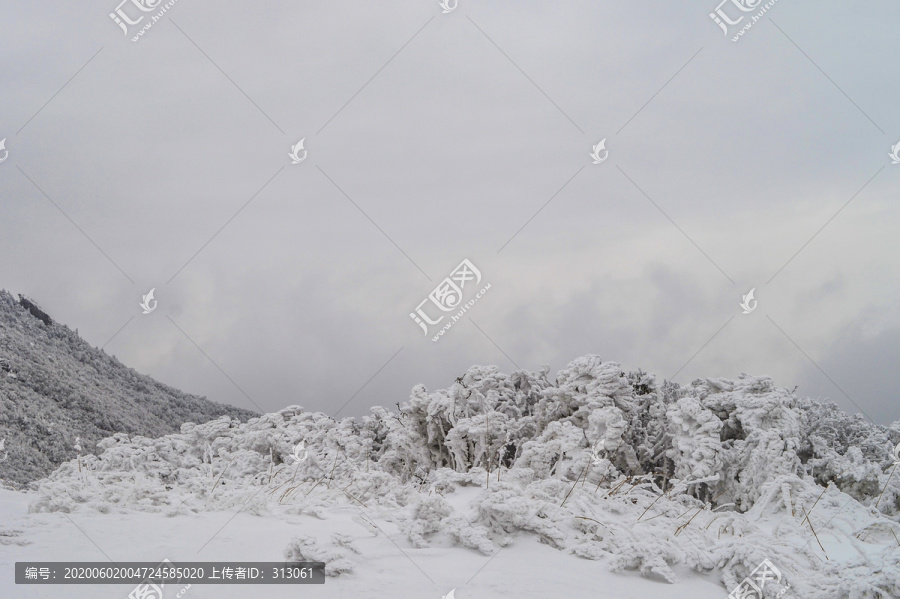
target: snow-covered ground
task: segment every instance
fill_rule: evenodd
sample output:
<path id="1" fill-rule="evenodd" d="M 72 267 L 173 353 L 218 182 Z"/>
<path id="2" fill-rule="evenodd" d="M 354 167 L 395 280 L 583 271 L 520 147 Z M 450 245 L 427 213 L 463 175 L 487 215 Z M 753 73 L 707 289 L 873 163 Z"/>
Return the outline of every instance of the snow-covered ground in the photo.
<path id="1" fill-rule="evenodd" d="M 236 561 L 281 561 L 288 542 L 298 534 L 328 539 L 335 533 L 348 535 L 359 552 L 353 560 L 353 573 L 327 578 L 324 585 L 285 586 L 193 585 L 182 597 L 195 599 L 295 598 L 299 596 L 330 598 L 362 597 L 429 598 L 439 599 L 455 588 L 455 598 L 546 597 L 631 599 L 637 597 L 670 597 L 674 599 L 722 599 L 726 594 L 718 580 L 682 569 L 683 583 L 673 586 L 660 579 L 641 577 L 637 572 L 610 573 L 603 564 L 566 555 L 538 542 L 533 536 L 521 536 L 491 559 L 477 552 L 443 543 L 416 550 L 390 522 L 374 520 L 391 538 L 371 532 L 361 520 L 360 512 L 351 506 L 336 507 L 322 514 L 323 519 L 306 515 L 283 517 L 253 515 L 231 511 L 171 517 L 157 513 L 134 513 L 126 515 L 70 514 L 55 513 L 26 515 L 27 504 L 33 495 L 3 490 L 0 494 L 4 530 L 22 531 L 17 537 L 2 537 L 11 544 L 0 545 L 0 598 L 57 599 L 73 598 L 124 599 L 134 585 L 59 586 L 55 585 L 13 586 L 14 561 L 106 561 L 107 557 L 125 561 Z M 184 586 L 167 586 L 167 599 Z M 200 551 L 197 550 L 221 528 L 221 532 Z"/>
<path id="2" fill-rule="evenodd" d="M 0 497 L 0 597 L 127 597 L 129 586 L 14 586 L 15 561 L 324 561 L 326 584 L 295 589 L 285 586 L 193 585 L 181 597 L 353 597 L 442 598 L 455 588 L 454 599 L 506 597 L 725 598 L 763 563 L 777 569 L 762 590 L 762 598 L 883 599 L 900 596 L 900 477 L 893 477 L 898 427 L 877 427 L 827 405 L 797 397 L 763 377 L 698 380 L 683 388 L 587 355 L 574 361 L 552 381 L 545 372 L 503 374 L 492 367 L 474 367 L 451 387 L 429 392 L 419 385 L 397 413 L 374 407 L 372 417 L 338 420 L 294 406 L 241 423 L 226 416 L 155 440 L 118 434 L 99 443 L 104 453 L 67 462 L 28 492 L 4 490 Z M 166 598 L 183 590 L 169 585 Z"/>

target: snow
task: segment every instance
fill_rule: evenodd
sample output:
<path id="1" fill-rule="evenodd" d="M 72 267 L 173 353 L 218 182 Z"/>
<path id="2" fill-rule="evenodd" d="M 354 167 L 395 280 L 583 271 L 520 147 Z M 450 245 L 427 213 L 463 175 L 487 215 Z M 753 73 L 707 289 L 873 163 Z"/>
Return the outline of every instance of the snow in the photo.
<path id="1" fill-rule="evenodd" d="M 303 591 L 326 597 L 353 597 L 388 592 L 395 597 L 442 597 L 455 587 L 455 597 L 639 597 L 725 597 L 766 559 L 783 573 L 782 579 L 765 587 L 765 597 L 851 599 L 900 597 L 900 477 L 890 478 L 900 426 L 880 427 L 777 387 L 766 377 L 697 380 L 689 385 L 659 384 L 646 372 L 623 373 L 618 364 L 589 356 L 574 360 L 551 381 L 547 372 L 502 374 L 496 367 L 475 366 L 449 388 L 429 392 L 419 384 L 397 413 L 376 406 L 368 418 L 336 420 L 295 406 L 242 423 L 227 416 L 156 439 L 118 434 L 97 443 L 103 452 L 66 462 L 29 492 L 1 491 L 0 597 L 77 597 L 125 597 L 128 587 L 12 586 L 12 563 L 25 560 L 138 561 L 169 560 L 324 561 L 327 583 Z M 246 587 L 192 585 L 186 597 L 246 597 Z M 265 597 L 297 596 L 289 587 L 266 586 Z"/>
<path id="2" fill-rule="evenodd" d="M 132 585 L 60 586 L 13 586 L 12 579 L 13 561 L 61 560 L 106 561 L 104 553 L 117 560 L 152 561 L 224 560 L 282 561 L 282 551 L 297 535 L 326 540 L 322 544 L 333 545 L 332 537 L 343 534 L 351 539 L 359 554 L 349 551 L 354 556 L 352 574 L 326 579 L 325 584 L 297 589 L 289 585 L 258 587 L 194 584 L 185 594 L 184 599 L 223 599 L 320 597 L 324 599 L 390 595 L 399 599 L 430 597 L 439 599 L 455 587 L 457 599 L 507 597 L 598 597 L 617 599 L 659 595 L 674 599 L 720 599 L 726 595 L 719 583 L 683 569 L 684 583 L 674 586 L 632 573 L 612 574 L 592 561 L 572 558 L 524 535 L 490 560 L 477 552 L 460 549 L 444 542 L 422 550 L 406 546 L 402 535 L 386 521 L 375 518 L 376 525 L 391 533 L 392 541 L 365 525 L 359 512 L 345 506 L 327 510 L 321 516 L 263 517 L 242 513 L 234 517 L 227 511 L 169 518 L 159 513 L 134 513 L 114 516 L 92 513 L 72 515 L 75 525 L 62 512 L 29 516 L 25 512 L 30 494 L 10 491 L 0 493 L 3 523 L 25 531 L 31 543 L 21 546 L 0 545 L 0 597 L 31 599 L 88 597 L 99 599 L 125 599 Z M 221 533 L 198 552 L 199 547 L 227 522 Z M 181 587 L 166 587 L 166 597 L 173 597 Z"/>

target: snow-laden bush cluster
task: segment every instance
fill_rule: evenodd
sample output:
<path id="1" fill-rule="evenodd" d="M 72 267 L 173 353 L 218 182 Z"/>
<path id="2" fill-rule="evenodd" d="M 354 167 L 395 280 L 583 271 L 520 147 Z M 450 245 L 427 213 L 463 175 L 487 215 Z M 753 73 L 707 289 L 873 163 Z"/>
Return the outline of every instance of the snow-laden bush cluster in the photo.
<path id="1" fill-rule="evenodd" d="M 475 366 L 448 388 L 430 392 L 418 385 L 397 412 L 378 407 L 361 419 L 336 420 L 295 406 L 242 423 L 226 416 L 201 425 L 185 424 L 178 433 L 155 439 L 118 434 L 97 443 L 104 452 L 65 463 L 39 486 L 42 494 L 31 510 L 157 510 L 172 514 L 233 508 L 253 513 L 302 513 L 323 519 L 336 504 L 352 505 L 360 512 L 359 523 L 376 534 L 400 531 L 414 548 L 445 540 L 489 555 L 526 533 L 553 547 L 587 559 L 606 561 L 612 570 L 634 569 L 676 583 L 676 563 L 701 572 L 717 571 L 729 591 L 766 558 L 780 567 L 793 597 L 900 598 L 900 475 L 891 477 L 900 422 L 887 429 L 844 414 L 834 406 L 796 396 L 765 377 L 697 380 L 686 386 L 662 382 L 641 371 L 624 373 L 618 364 L 587 356 L 574 360 L 551 381 L 547 372 L 502 374 L 496 367 Z M 284 555 L 327 562 L 329 574 L 351 573 L 354 553 L 350 539 L 297 538 Z M 827 555 L 829 542 L 853 549 L 851 555 Z M 374 520 L 393 522 L 394 528 L 384 532 Z M 787 587 L 766 587 L 767 598 Z"/>

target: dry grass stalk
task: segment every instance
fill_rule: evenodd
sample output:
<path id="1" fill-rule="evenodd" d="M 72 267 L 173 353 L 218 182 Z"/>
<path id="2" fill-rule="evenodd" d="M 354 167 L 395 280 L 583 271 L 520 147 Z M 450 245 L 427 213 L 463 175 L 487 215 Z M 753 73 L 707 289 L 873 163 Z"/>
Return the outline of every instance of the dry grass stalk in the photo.
<path id="1" fill-rule="evenodd" d="M 330 481 L 333 480 L 334 471 L 335 471 L 337 463 L 337 455 L 334 460 L 333 466 L 331 471 L 327 477 L 329 482 L 325 483 L 330 490 Z"/>
<path id="2" fill-rule="evenodd" d="M 299 484 L 301 485 L 297 485 L 293 487 L 288 487 L 280 497 L 279 500 L 279 504 L 280 504 L 295 490 L 304 484 L 304 483 Z"/>
<path id="3" fill-rule="evenodd" d="M 639 522 L 643 517 L 658 500 L 664 496 L 663 494 L 660 494 L 645 510 L 639 517 L 637 521 Z"/>
<path id="4" fill-rule="evenodd" d="M 226 466 L 222 471 L 219 476 L 216 480 L 210 491 L 209 497 L 211 497 L 215 490 L 222 477 L 227 470 L 230 466 L 235 460 L 237 456 L 235 456 Z M 209 501 L 209 499 L 206 500 Z"/>
<path id="5" fill-rule="evenodd" d="M 337 456 L 335 458 L 333 466 L 331 473 L 323 476 L 317 480 L 315 485 L 306 493 L 306 497 L 324 480 L 333 476 L 334 471 L 336 467 Z M 327 486 L 330 488 L 330 482 Z"/>
<path id="6" fill-rule="evenodd" d="M 286 483 L 289 487 L 294 482 L 297 472 L 299 468 L 300 462 L 297 462 L 295 466 L 294 472 L 290 480 Z M 284 486 L 284 482 L 282 485 L 280 485 L 274 489 L 273 489 L 271 493 L 274 494 L 274 491 L 283 486 Z"/>
<path id="7" fill-rule="evenodd" d="M 561 503 L 560 507 L 562 507 L 577 485 L 579 480 L 583 477 L 586 479 L 586 474 L 588 469 L 590 465 L 590 461 L 588 461 L 585 466 L 583 470 L 570 489 Z"/>
<path id="8" fill-rule="evenodd" d="M 637 482 L 634 483 L 625 494 L 626 495 L 627 495 L 636 487 L 644 482 L 642 479 L 647 475 L 642 475 L 638 477 L 637 478 Z"/>
<path id="9" fill-rule="evenodd" d="M 804 519 L 801 523 L 801 526 L 807 521 L 809 517 L 809 513 L 815 508 L 817 504 L 824 494 L 828 489 L 828 487 L 826 487 L 814 503 L 809 512 L 803 511 L 806 513 L 806 517 Z"/>
<path id="10" fill-rule="evenodd" d="M 626 484 L 632 480 L 633 476 L 628 476 L 621 482 L 613 488 L 608 492 L 605 498 L 610 497 L 616 493 Z"/>
<path id="11" fill-rule="evenodd" d="M 592 518 L 586 517 L 577 516 L 576 518 L 579 519 L 583 519 L 592 521 L 597 523 L 601 525 L 602 526 L 606 527 L 607 526 L 603 523 L 597 520 Z"/>
<path id="12" fill-rule="evenodd" d="M 268 495 L 273 496 L 276 491 L 286 485 L 289 485 L 292 481 L 293 480 L 286 481 L 272 488 L 265 493 Z M 281 469 L 275 472 L 276 477 L 280 473 Z"/>
<path id="13" fill-rule="evenodd" d="M 306 494 L 306 496 L 310 496 L 309 495 L 325 478 L 325 476 L 321 477 L 323 478 L 320 478 Z"/>
<path id="14" fill-rule="evenodd" d="M 815 538 L 816 538 L 817 542 L 825 555 L 826 559 L 829 559 L 826 552 L 825 551 L 812 525 L 811 520 L 810 518 L 809 520 L 809 515 L 807 512 L 806 516 L 807 516 L 806 520 L 809 524 Z"/>
<path id="15" fill-rule="evenodd" d="M 718 515 L 710 521 L 705 528 L 705 530 L 708 530 L 712 523 L 713 523 L 722 515 Z"/>
<path id="16" fill-rule="evenodd" d="M 486 426 L 485 439 L 486 451 L 485 455 L 486 467 L 486 489 L 489 490 L 490 472 L 490 468 L 491 464 L 490 459 L 490 425 L 489 412 L 486 411 L 484 407 L 484 401 L 482 401 L 482 408 L 485 413 L 486 419 Z"/>
<path id="17" fill-rule="evenodd" d="M 878 500 L 875 505 L 875 509 L 877 509 L 880 502 L 889 483 L 897 467 L 900 462 L 895 462 L 888 479 L 885 484 L 880 495 Z"/>
<path id="18" fill-rule="evenodd" d="M 810 514 L 816 506 L 819 501 L 828 489 L 830 484 L 834 481 L 829 481 L 825 488 L 815 502 L 807 514 L 806 518 L 801 523 L 801 527 L 808 518 Z M 847 469 L 846 469 L 840 473 L 834 480 L 841 478 L 845 472 L 846 473 Z"/>
<path id="19" fill-rule="evenodd" d="M 678 527 L 675 532 L 676 536 L 686 528 L 697 515 L 708 507 L 710 507 L 714 501 L 726 492 L 724 491 L 714 497 L 708 502 L 700 508 L 697 511 L 686 523 Z"/>
<path id="20" fill-rule="evenodd" d="M 596 495 L 597 490 L 598 490 L 600 485 L 606 480 L 609 473 L 609 470 L 607 470 L 607 473 L 599 480 L 594 492 Z"/>
<path id="21" fill-rule="evenodd" d="M 352 481 L 351 483 L 347 485 L 348 486 L 343 489 L 340 490 L 348 497 L 352 499 L 364 507 L 368 507 L 366 505 L 345 491 L 348 487 L 352 485 Z"/>
<path id="22" fill-rule="evenodd" d="M 677 528 L 675 532 L 675 536 L 679 535 L 692 521 L 704 508 L 702 506 L 687 522 Z"/>

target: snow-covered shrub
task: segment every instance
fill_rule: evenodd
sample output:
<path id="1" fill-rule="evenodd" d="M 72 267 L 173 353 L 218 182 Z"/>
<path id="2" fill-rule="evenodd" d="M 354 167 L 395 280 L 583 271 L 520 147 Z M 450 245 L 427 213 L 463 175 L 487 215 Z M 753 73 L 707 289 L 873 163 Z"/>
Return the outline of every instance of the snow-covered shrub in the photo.
<path id="1" fill-rule="evenodd" d="M 890 553 L 900 535 L 900 473 L 890 479 L 893 447 L 900 439 L 900 421 L 886 429 L 843 414 L 832 405 L 801 398 L 764 377 L 741 376 L 736 380 L 706 378 L 681 386 L 640 371 L 624 372 L 618 364 L 587 355 L 576 359 L 551 380 L 547 370 L 503 374 L 496 367 L 474 366 L 447 388 L 430 391 L 418 384 L 396 411 L 375 406 L 365 418 L 338 420 L 294 406 L 242 422 L 227 416 L 200 424 L 184 424 L 179 432 L 155 439 L 121 433 L 97 442 L 99 455 L 83 455 L 80 475 L 77 461 L 66 462 L 38 485 L 42 493 L 30 508 L 34 511 L 162 511 L 172 516 L 242 506 L 251 513 L 300 514 L 324 519 L 336 505 L 359 510 L 358 522 L 373 534 L 403 534 L 411 550 L 447 541 L 486 555 L 525 536 L 580 557 L 602 561 L 612 570 L 634 569 L 674 584 L 676 565 L 704 574 L 718 569 L 726 590 L 731 590 L 765 558 L 780 565 L 795 597 L 885 597 L 897 590 L 900 568 Z M 301 536 L 286 549 L 287 558 L 324 561 L 331 576 L 352 571 L 352 541 L 336 536 L 329 545 Z M 884 552 L 883 559 L 852 562 L 852 578 L 842 579 L 819 545 L 822 535 L 852 545 L 862 556 Z M 293 452 L 299 442 L 305 447 L 302 459 Z"/>
<path id="2" fill-rule="evenodd" d="M 289 562 L 324 562 L 324 575 L 329 576 L 337 576 L 351 572 L 354 564 L 346 557 L 352 553 L 358 553 L 350 544 L 348 539 L 340 535 L 335 535 L 331 543 L 323 545 L 313 537 L 304 535 L 295 537 L 284 550 L 284 559 Z"/>
<path id="3" fill-rule="evenodd" d="M 441 522 L 454 511 L 446 500 L 441 495 L 417 495 L 407 508 L 408 514 L 398 522 L 400 527 L 415 547 L 424 547 L 429 546 L 426 537 L 441 530 Z"/>

